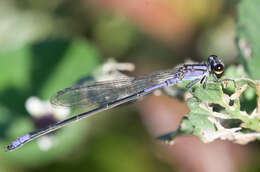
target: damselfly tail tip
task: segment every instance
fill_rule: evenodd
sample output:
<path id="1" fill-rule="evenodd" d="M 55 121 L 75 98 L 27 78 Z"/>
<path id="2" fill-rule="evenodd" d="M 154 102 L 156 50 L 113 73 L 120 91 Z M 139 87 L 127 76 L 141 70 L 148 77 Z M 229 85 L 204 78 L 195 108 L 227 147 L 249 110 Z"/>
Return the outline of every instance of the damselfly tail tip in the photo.
<path id="1" fill-rule="evenodd" d="M 15 149 L 17 149 L 12 145 L 14 144 L 11 144 L 5 147 L 5 149 L 6 152 L 9 152 Z"/>
<path id="2" fill-rule="evenodd" d="M 5 147 L 5 151 L 8 152 L 12 151 L 16 149 L 22 145 L 21 143 L 20 143 L 16 140 L 9 145 Z"/>
<path id="3" fill-rule="evenodd" d="M 18 138 L 10 144 L 11 145 L 6 146 L 5 150 L 9 152 L 10 151 L 14 150 L 20 147 L 24 144 L 30 140 L 30 134 L 27 134 Z"/>

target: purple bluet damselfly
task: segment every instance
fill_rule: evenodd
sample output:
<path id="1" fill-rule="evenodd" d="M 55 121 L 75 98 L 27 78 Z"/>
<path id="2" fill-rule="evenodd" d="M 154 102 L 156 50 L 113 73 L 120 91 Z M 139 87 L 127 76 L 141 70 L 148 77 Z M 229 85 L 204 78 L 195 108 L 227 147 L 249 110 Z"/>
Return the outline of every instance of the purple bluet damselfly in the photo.
<path id="1" fill-rule="evenodd" d="M 185 64 L 173 69 L 158 71 L 150 74 L 137 77 L 125 77 L 120 79 L 108 81 L 88 83 L 71 87 L 58 92 L 51 98 L 50 102 L 56 106 L 71 107 L 82 106 L 90 108 L 93 110 L 88 111 L 72 117 L 60 122 L 50 125 L 45 128 L 34 131 L 18 138 L 6 147 L 7 152 L 13 150 L 41 136 L 63 127 L 71 123 L 105 110 L 110 109 L 121 104 L 137 99 L 150 93 L 159 88 L 172 86 L 185 80 L 191 81 L 185 86 L 189 91 L 195 84 L 199 82 L 206 88 L 209 75 L 212 75 L 216 82 L 222 76 L 224 69 L 224 65 L 220 59 L 215 55 L 209 55 L 207 63 L 195 64 Z"/>

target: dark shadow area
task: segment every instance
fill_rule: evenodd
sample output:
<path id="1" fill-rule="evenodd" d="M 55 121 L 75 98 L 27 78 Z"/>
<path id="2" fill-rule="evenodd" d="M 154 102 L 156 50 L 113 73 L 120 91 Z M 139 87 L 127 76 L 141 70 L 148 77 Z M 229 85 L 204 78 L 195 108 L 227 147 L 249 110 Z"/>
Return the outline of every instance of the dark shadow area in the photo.
<path id="1" fill-rule="evenodd" d="M 29 95 L 27 92 L 22 92 L 13 87 L 9 87 L 11 88 L 6 88 L 6 89 L 0 92 L 0 96 L 1 104 L 8 109 L 9 109 L 15 114 L 23 114 L 27 113 L 25 109 L 25 102 Z"/>
<path id="2" fill-rule="evenodd" d="M 257 105 L 257 95 L 256 95 L 251 99 L 250 100 L 246 99 L 244 93 L 243 93 L 240 99 L 241 105 L 241 111 L 245 111 L 249 114 L 251 114 L 256 107 Z"/>
<path id="3" fill-rule="evenodd" d="M 0 125 L 0 138 L 3 139 L 1 138 L 6 138 L 7 136 L 7 132 L 10 126 L 13 122 L 14 120 L 15 122 L 15 117 L 12 112 L 8 110 L 3 107 L 3 108 L 0 109 L 1 116 Z"/>
<path id="4" fill-rule="evenodd" d="M 32 85 L 30 92 L 32 93 L 30 95 L 37 94 L 48 78 L 52 73 L 55 69 L 55 67 L 62 59 L 66 52 L 66 51 L 70 44 L 70 40 L 47 40 L 42 42 L 37 43 L 32 46 L 32 69 L 31 73 L 32 83 L 33 87 Z"/>

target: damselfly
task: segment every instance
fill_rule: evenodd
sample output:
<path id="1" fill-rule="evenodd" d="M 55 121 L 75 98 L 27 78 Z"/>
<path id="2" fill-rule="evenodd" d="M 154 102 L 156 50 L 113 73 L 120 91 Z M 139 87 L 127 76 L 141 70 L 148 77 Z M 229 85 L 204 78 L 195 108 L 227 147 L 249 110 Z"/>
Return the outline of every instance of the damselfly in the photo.
<path id="1" fill-rule="evenodd" d="M 92 110 L 83 113 L 72 117 L 60 122 L 51 125 L 45 128 L 31 132 L 18 138 L 6 147 L 7 152 L 13 150 L 36 138 L 51 132 L 84 118 L 97 113 L 114 107 L 119 105 L 139 98 L 152 92 L 157 89 L 168 86 L 172 86 L 185 80 L 191 80 L 186 86 L 187 89 L 191 89 L 196 83 L 200 82 L 203 85 L 204 89 L 207 85 L 209 75 L 213 76 L 216 82 L 222 76 L 224 69 L 224 65 L 220 59 L 215 55 L 209 55 L 207 63 L 197 64 L 185 64 L 177 68 L 168 70 L 159 71 L 146 75 L 138 77 L 125 77 L 120 79 L 108 81 L 88 83 L 88 84 L 74 86 L 58 92 L 50 100 L 53 105 L 68 107 L 83 106 L 91 108 Z"/>

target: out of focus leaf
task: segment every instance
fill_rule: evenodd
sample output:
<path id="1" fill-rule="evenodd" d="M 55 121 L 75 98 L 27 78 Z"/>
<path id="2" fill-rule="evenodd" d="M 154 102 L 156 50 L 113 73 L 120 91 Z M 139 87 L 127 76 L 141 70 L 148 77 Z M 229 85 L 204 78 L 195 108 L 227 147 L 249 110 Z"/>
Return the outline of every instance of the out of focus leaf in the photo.
<path id="1" fill-rule="evenodd" d="M 30 76 L 31 63 L 30 58 L 30 54 L 31 54 L 29 46 L 24 46 L 22 47 L 18 47 L 14 49 L 10 50 L 0 50 L 0 61 L 1 59 L 0 68 L 0 75 L 1 73 L 0 82 L 0 91 L 2 91 L 8 87 L 13 87 L 18 89 L 22 89 L 27 87 L 29 86 Z"/>
<path id="2" fill-rule="evenodd" d="M 31 69 L 31 62 L 30 57 L 31 53 L 29 45 L 25 45 L 21 47 L 16 47 L 12 49 L 0 49 L 0 76 L 1 74 L 0 81 L 0 104 L 7 108 L 14 113 L 21 113 L 25 112 L 24 107 L 24 102 L 26 98 L 26 91 L 31 88 L 30 80 L 31 81 L 30 75 Z M 0 114 L 0 118 L 1 116 L 3 114 Z"/>
<path id="3" fill-rule="evenodd" d="M 241 61 L 244 66 L 244 67 L 251 77 L 255 79 L 259 79 L 260 77 L 259 67 L 260 65 L 260 34 L 259 30 L 260 20 L 259 16 L 260 12 L 259 11 L 260 1 L 256 0 L 241 0 L 238 6 L 238 13 L 237 34 L 237 45 L 239 49 L 239 56 Z"/>
<path id="4" fill-rule="evenodd" d="M 76 81 L 83 77 L 87 75 L 97 67 L 100 56 L 96 50 L 88 41 L 84 40 L 76 40 L 72 42 L 71 42 L 64 55 L 62 56 L 64 56 L 61 61 L 57 65 L 47 81 L 44 84 L 43 88 L 40 92 L 40 94 L 43 98 L 47 99 L 56 92 L 64 88 L 72 86 Z"/>
<path id="5" fill-rule="evenodd" d="M 110 16 L 106 14 L 100 17 L 99 18 L 98 22 L 94 30 L 95 30 L 94 35 L 97 42 L 97 45 L 102 49 L 106 56 L 118 57 L 134 46 L 135 43 L 138 35 L 136 31 L 133 26 L 128 22 L 126 18 L 117 16 Z"/>
<path id="6" fill-rule="evenodd" d="M 53 94 L 59 90 L 72 85 L 80 78 L 87 75 L 97 67 L 99 60 L 99 55 L 96 49 L 86 40 L 77 39 L 73 41 L 44 41 L 40 43 L 28 46 L 29 48 L 24 49 L 9 57 L 17 57 L 18 62 L 14 61 L 15 64 L 20 63 L 24 69 L 19 71 L 19 78 L 12 79 L 12 73 L 10 67 L 8 69 L 8 61 L 7 59 L 5 65 L 7 75 L 5 83 L 10 80 L 9 83 L 15 86 L 20 84 L 25 93 L 24 100 L 19 103 L 25 110 L 24 106 L 26 99 L 36 94 L 41 97 L 47 99 Z M 11 153 L 2 155 L 11 162 L 16 165 L 22 164 L 31 167 L 52 162 L 53 160 L 61 157 L 68 153 L 77 146 L 87 132 L 86 130 L 87 125 L 83 121 L 77 123 L 77 125 L 66 127 L 54 133 L 51 150 L 45 151 L 40 150 L 37 143 L 39 140 L 32 141 L 20 149 Z M 26 118 L 12 118 L 12 121 L 8 120 L 8 129 L 5 129 L 8 139 L 12 138 L 14 139 L 35 129 L 33 121 L 28 113 Z M 27 85 L 28 85 L 29 82 L 34 89 L 30 89 Z M 0 143 L 9 144 L 10 140 Z M 25 59 L 24 61 L 19 60 L 19 56 Z M 17 114 L 10 114 L 14 117 Z M 15 53 L 10 50 L 10 54 Z M 18 65 L 16 70 L 20 69 Z M 28 71 L 32 72 L 31 76 Z M 14 84 L 10 81 L 14 80 Z"/>

